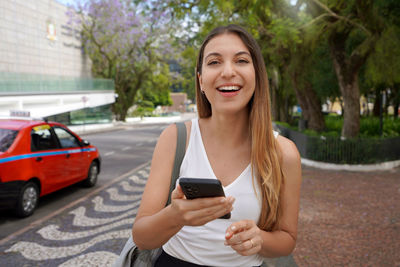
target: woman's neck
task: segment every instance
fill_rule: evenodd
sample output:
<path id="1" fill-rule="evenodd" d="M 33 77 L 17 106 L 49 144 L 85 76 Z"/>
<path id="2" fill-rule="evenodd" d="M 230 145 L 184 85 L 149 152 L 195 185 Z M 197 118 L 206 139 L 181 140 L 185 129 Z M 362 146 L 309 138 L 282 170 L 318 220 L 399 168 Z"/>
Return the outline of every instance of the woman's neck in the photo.
<path id="1" fill-rule="evenodd" d="M 249 129 L 249 116 L 247 112 L 240 112 L 242 113 L 230 114 L 214 114 L 210 117 L 203 120 L 204 122 L 204 128 L 201 122 L 200 125 L 201 132 L 211 137 L 216 141 L 226 145 L 230 145 L 234 146 L 242 144 L 249 141 L 250 130 Z"/>

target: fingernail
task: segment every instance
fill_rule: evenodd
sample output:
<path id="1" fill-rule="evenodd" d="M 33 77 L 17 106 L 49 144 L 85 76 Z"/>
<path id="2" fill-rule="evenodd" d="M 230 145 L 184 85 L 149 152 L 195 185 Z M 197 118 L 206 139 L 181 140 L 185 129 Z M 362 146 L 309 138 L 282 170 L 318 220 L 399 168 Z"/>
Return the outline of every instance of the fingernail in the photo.
<path id="1" fill-rule="evenodd" d="M 220 201 L 220 203 L 225 203 L 226 201 L 225 197 L 224 199 L 223 197 Z"/>
<path id="2" fill-rule="evenodd" d="M 231 228 L 232 231 L 235 231 L 236 229 L 235 225 L 234 227 L 233 225 Z"/>

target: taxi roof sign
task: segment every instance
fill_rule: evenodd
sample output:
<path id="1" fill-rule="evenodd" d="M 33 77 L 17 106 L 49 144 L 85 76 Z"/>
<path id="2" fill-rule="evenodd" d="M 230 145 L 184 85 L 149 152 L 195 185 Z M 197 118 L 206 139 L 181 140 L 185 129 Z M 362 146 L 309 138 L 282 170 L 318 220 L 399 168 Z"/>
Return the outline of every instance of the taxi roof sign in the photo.
<path id="1" fill-rule="evenodd" d="M 10 116 L 15 117 L 30 117 L 30 113 L 29 111 L 15 110 L 10 110 Z"/>

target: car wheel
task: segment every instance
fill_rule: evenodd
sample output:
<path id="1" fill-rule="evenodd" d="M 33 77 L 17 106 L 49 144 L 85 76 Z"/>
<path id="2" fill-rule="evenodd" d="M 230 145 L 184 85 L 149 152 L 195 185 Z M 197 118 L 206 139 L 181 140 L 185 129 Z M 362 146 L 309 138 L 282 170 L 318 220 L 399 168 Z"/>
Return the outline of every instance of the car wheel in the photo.
<path id="1" fill-rule="evenodd" d="M 98 166 L 96 162 L 92 162 L 89 168 L 88 174 L 87 178 L 83 181 L 83 185 L 86 187 L 92 187 L 96 184 L 98 176 Z"/>
<path id="2" fill-rule="evenodd" d="M 23 187 L 21 191 L 18 199 L 16 208 L 15 212 L 18 217 L 27 217 L 31 215 L 32 215 L 38 204 L 39 195 L 39 191 L 38 187 L 35 183 L 31 182 L 27 182 Z"/>

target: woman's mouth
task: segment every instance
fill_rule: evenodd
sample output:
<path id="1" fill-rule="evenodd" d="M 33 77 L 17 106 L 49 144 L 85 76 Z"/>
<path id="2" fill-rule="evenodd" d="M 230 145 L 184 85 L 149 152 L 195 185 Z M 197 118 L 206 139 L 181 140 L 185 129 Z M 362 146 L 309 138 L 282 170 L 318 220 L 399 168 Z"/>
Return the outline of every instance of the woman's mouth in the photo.
<path id="1" fill-rule="evenodd" d="M 230 93 L 239 91 L 241 88 L 242 87 L 235 85 L 231 85 L 233 86 L 221 86 L 217 88 L 218 91 L 224 93 Z"/>
<path id="2" fill-rule="evenodd" d="M 224 97 L 232 97 L 238 95 L 240 90 L 242 89 L 242 87 L 238 85 L 223 85 L 225 86 L 221 86 L 217 87 L 218 92 Z"/>

